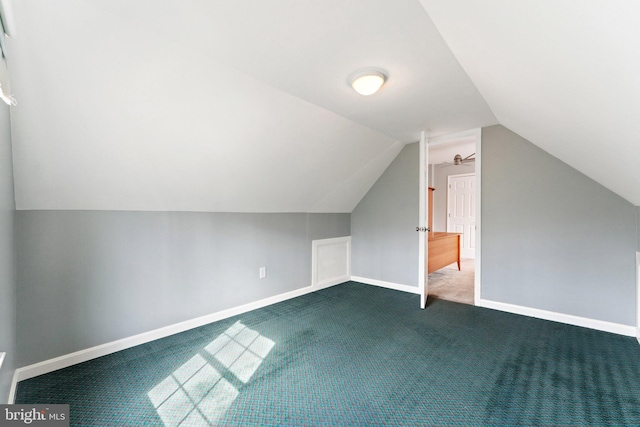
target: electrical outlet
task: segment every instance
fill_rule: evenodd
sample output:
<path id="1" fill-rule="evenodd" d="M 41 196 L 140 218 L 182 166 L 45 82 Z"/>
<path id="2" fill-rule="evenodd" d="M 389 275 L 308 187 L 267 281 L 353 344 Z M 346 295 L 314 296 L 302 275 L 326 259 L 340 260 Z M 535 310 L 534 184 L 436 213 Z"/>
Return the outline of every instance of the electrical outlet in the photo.
<path id="1" fill-rule="evenodd" d="M 266 278 L 266 267 L 260 267 L 259 270 L 259 278 L 261 279 Z"/>

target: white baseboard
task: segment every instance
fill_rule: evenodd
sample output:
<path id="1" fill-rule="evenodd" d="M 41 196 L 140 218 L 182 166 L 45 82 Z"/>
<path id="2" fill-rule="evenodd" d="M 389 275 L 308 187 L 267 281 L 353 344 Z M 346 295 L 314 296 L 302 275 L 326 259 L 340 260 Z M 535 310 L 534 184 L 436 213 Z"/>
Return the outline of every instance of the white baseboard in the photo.
<path id="1" fill-rule="evenodd" d="M 356 282 L 415 294 L 419 294 L 419 288 L 412 286 L 355 276 L 346 276 L 324 282 L 319 286 L 309 286 L 239 306 L 189 320 L 79 351 L 16 369 L 14 373 L 9 395 L 8 404 L 14 403 L 16 387 L 18 382 L 119 351 L 195 328 L 306 294 L 351 280 Z M 477 305 L 483 307 L 548 320 L 629 336 L 640 336 L 640 332 L 636 327 L 591 319 L 576 316 L 481 299 Z"/>
<path id="2" fill-rule="evenodd" d="M 339 278 L 325 282 L 320 286 L 309 286 L 285 293 L 207 315 L 118 340 L 68 354 L 16 369 L 14 374 L 9 396 L 9 403 L 13 403 L 15 396 L 15 388 L 18 382 L 93 359 L 155 340 L 159 339 L 234 316 L 293 298 L 348 281 L 350 276 L 343 279 Z"/>
<path id="3" fill-rule="evenodd" d="M 357 276 L 351 276 L 351 280 L 357 282 L 370 285 L 401 291 L 416 294 L 420 294 L 420 289 L 416 286 L 405 285 L 396 283 L 383 281 L 375 279 L 371 279 Z"/>
<path id="4" fill-rule="evenodd" d="M 636 326 L 626 325 L 603 321 L 555 312 L 521 306 L 488 300 L 482 299 L 477 304 L 478 306 L 516 314 L 578 326 L 628 336 L 636 336 Z"/>
<path id="5" fill-rule="evenodd" d="M 155 340 L 254 310 L 345 282 L 351 280 L 350 269 L 351 236 L 312 241 L 312 254 L 313 274 L 311 286 L 304 287 L 299 289 L 217 312 L 125 338 L 68 354 L 16 369 L 14 373 L 9 396 L 9 403 L 13 403 L 15 396 L 15 390 L 18 382 L 93 359 Z"/>
<path id="6" fill-rule="evenodd" d="M 345 276 L 338 278 L 323 282 L 315 285 L 316 286 L 311 287 L 310 292 L 312 292 L 330 287 L 347 282 L 351 280 L 351 276 Z"/>

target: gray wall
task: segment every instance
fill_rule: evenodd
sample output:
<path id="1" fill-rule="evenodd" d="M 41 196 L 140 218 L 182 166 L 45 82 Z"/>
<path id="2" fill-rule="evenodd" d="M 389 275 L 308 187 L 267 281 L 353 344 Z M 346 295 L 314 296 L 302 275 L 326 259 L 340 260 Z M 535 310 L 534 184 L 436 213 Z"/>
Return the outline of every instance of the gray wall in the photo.
<path id="1" fill-rule="evenodd" d="M 418 233 L 414 230 L 418 224 L 419 210 L 419 143 L 414 143 L 405 146 L 388 168 L 360 202 L 351 214 L 352 249 L 352 275 L 418 287 Z"/>
<path id="2" fill-rule="evenodd" d="M 609 190 L 500 125 L 482 129 L 482 298 L 507 303 L 628 325 L 635 325 L 635 251 L 637 246 L 636 221 L 636 208 Z"/>
<path id="3" fill-rule="evenodd" d="M 14 230 L 15 202 L 14 194 L 9 114 L 8 107 L 0 101 L 0 352 L 6 352 L 7 356 L 0 370 L 0 403 L 6 403 L 15 365 L 16 341 L 16 321 L 15 317 L 16 301 L 15 293 L 16 289 Z"/>
<path id="4" fill-rule="evenodd" d="M 452 175 L 466 174 L 475 172 L 475 162 L 469 162 L 459 166 L 445 165 L 435 165 L 434 181 L 428 185 L 436 189 L 434 192 L 434 208 L 433 206 L 434 231 L 438 231 L 447 232 L 447 193 L 448 177 Z M 430 170 L 432 170 L 434 165 L 430 165 Z M 430 180 L 433 176 L 429 175 Z"/>
<path id="5" fill-rule="evenodd" d="M 636 217 L 637 237 L 637 250 L 640 251 L 640 207 L 636 207 Z"/>
<path id="6" fill-rule="evenodd" d="M 300 288 L 311 285 L 311 240 L 350 235 L 350 214 L 267 214 L 90 211 L 17 211 L 17 272 L 20 285 L 17 294 L 18 354 L 21 367 L 37 362 Z M 267 266 L 267 279 L 258 279 L 258 268 Z"/>

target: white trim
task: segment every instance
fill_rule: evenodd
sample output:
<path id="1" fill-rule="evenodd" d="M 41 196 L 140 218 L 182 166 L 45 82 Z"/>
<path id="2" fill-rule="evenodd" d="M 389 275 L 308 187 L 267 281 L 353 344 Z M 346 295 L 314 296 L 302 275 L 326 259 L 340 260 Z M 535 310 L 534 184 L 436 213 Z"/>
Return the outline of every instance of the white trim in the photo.
<path id="1" fill-rule="evenodd" d="M 351 274 L 351 236 L 345 236 L 343 237 L 314 240 L 312 242 L 312 274 L 311 285 L 314 291 L 315 290 L 321 289 L 345 282 L 350 280 Z M 345 264 L 346 274 L 342 276 L 326 279 L 322 282 L 318 282 L 318 269 L 319 265 L 318 260 L 318 247 L 336 245 L 338 244 L 344 244 L 345 255 Z"/>
<path id="2" fill-rule="evenodd" d="M 311 289 L 308 293 L 314 292 L 323 289 L 330 287 L 350 281 L 350 276 L 345 276 L 341 278 L 329 280 L 322 283 L 315 287 L 311 287 Z"/>
<path id="3" fill-rule="evenodd" d="M 547 320 L 613 333 L 628 336 L 636 336 L 636 328 L 632 326 L 614 323 L 571 315 L 505 303 L 480 299 L 477 304 L 481 307 L 537 318 Z"/>
<path id="4" fill-rule="evenodd" d="M 119 340 L 86 349 L 16 369 L 13 376 L 8 399 L 9 404 L 14 403 L 16 387 L 18 382 L 106 355 L 214 322 L 221 320 L 316 291 L 311 285 L 299 289 L 193 319 L 164 327 Z M 477 300 L 477 305 L 481 307 L 584 327 L 629 336 L 637 336 L 635 327 L 531 308 L 487 300 Z M 372 279 L 356 276 L 350 276 L 349 280 L 361 283 L 420 295 L 419 287 Z M 325 288 L 333 285 L 325 284 Z M 640 263 L 640 252 L 638 258 Z"/>
<path id="5" fill-rule="evenodd" d="M 469 143 L 474 140 L 478 141 L 481 132 L 481 128 L 474 128 L 469 130 L 433 137 L 429 138 L 428 142 L 430 146 L 445 144 L 452 142 L 463 142 L 463 140 L 468 140 Z"/>
<path id="6" fill-rule="evenodd" d="M 475 167 L 476 181 L 476 219 L 475 246 L 476 250 L 475 255 L 474 284 L 474 300 L 477 305 L 482 298 L 481 293 L 481 246 L 481 238 L 482 234 L 481 229 L 481 205 L 482 199 L 481 194 L 482 160 L 482 129 L 480 128 L 474 129 L 476 145 Z"/>
<path id="7" fill-rule="evenodd" d="M 316 268 L 317 247 L 323 244 L 345 243 L 347 270 L 347 275 L 340 277 L 332 278 L 317 284 L 317 274 L 312 285 L 288 292 L 210 314 L 153 330 L 129 337 L 103 344 L 16 369 L 14 373 L 9 396 L 9 402 L 12 403 L 15 395 L 15 389 L 18 382 L 106 355 L 182 332 L 270 305 L 307 294 L 325 288 L 349 281 L 351 269 L 350 263 L 351 255 L 351 236 L 312 241 L 312 268 Z"/>
<path id="8" fill-rule="evenodd" d="M 6 355 L 6 352 L 0 352 L 0 369 L 1 369 L 3 362 L 4 359 Z"/>
<path id="9" fill-rule="evenodd" d="M 428 143 L 424 132 L 422 130 L 419 149 L 419 209 L 418 227 L 425 228 L 428 224 L 428 200 L 427 196 L 428 186 Z M 425 232 L 419 232 L 418 245 L 418 255 L 419 259 L 418 272 L 418 292 L 421 296 L 420 303 L 421 308 L 425 309 L 428 296 L 428 278 L 426 261 L 428 256 L 427 236 Z"/>
<path id="10" fill-rule="evenodd" d="M 274 296 L 200 317 L 153 330 L 122 339 L 75 352 L 16 369 L 12 385 L 13 390 L 15 383 L 73 365 L 162 338 L 234 316 L 316 291 L 315 287 L 307 286 L 299 289 Z M 323 283 L 323 287 L 332 286 Z"/>
<path id="11" fill-rule="evenodd" d="M 371 279 L 357 276 L 351 276 L 351 280 L 360 283 L 381 287 L 410 293 L 415 294 L 420 294 L 420 289 L 419 287 L 383 281 L 375 279 Z"/>

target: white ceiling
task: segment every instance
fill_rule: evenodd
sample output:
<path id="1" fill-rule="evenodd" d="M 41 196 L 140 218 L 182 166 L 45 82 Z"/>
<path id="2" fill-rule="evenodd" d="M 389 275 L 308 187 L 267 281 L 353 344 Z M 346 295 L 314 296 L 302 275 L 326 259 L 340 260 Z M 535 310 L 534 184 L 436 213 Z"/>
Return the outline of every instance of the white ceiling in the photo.
<path id="1" fill-rule="evenodd" d="M 420 0 L 460 63 L 502 124 L 636 205 L 640 205 L 640 167 L 636 164 L 640 151 L 640 4 L 637 0 L 540 0 L 534 1 L 492 0 Z"/>
<path id="2" fill-rule="evenodd" d="M 436 134 L 494 123 L 494 116 L 455 59 L 417 1 L 387 2 L 300 1 L 114 0 L 23 0 L 14 4 L 19 37 L 8 41 L 14 93 L 20 104 L 12 110 L 16 196 L 18 209 L 79 209 L 128 210 L 350 212 L 406 143 L 418 140 L 421 129 Z M 365 65 L 383 68 L 390 78 L 379 94 L 366 98 L 358 95 L 347 85 L 348 75 Z"/>
<path id="3" fill-rule="evenodd" d="M 429 164 L 453 163 L 454 157 L 459 153 L 463 159 L 476 153 L 476 142 L 475 137 L 467 137 L 445 143 L 429 146 L 428 160 Z"/>
<path id="4" fill-rule="evenodd" d="M 13 92 L 20 105 L 11 108 L 17 208 L 22 209 L 75 209 L 276 212 L 350 212 L 406 143 L 418 141 L 421 130 L 435 136 L 501 123 L 640 206 L 640 168 L 619 168 L 620 158 L 640 156 L 638 109 L 638 30 L 632 27 L 633 2 L 581 2 L 577 12 L 575 1 L 529 2 L 446 0 L 349 0 L 237 0 L 23 0 L 13 3 L 19 37 L 7 41 Z M 370 97 L 360 97 L 346 83 L 350 74 L 364 67 L 382 68 L 390 77 L 380 92 Z"/>

